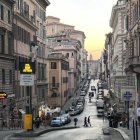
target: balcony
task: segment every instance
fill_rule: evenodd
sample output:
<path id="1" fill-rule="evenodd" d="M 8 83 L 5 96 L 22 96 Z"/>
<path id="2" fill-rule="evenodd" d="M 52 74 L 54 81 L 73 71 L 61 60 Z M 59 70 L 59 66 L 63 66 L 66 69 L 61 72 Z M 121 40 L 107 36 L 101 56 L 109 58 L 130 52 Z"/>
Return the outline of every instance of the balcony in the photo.
<path id="1" fill-rule="evenodd" d="M 129 57 L 126 61 L 126 69 L 124 70 L 129 71 L 130 71 L 134 73 L 140 73 L 140 56 L 132 56 L 134 57 Z"/>
<path id="2" fill-rule="evenodd" d="M 54 89 L 58 89 L 59 87 L 59 83 L 49 83 L 49 89 L 52 89 L 50 90 Z"/>

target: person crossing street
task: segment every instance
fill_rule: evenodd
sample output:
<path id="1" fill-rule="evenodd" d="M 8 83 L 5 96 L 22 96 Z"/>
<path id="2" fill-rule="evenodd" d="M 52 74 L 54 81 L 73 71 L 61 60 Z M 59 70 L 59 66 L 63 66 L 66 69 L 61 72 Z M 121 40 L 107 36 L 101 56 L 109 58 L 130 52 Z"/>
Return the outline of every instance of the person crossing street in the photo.
<path id="1" fill-rule="evenodd" d="M 90 116 L 88 116 L 88 121 L 87 119 L 88 123 L 88 124 L 91 128 Z"/>

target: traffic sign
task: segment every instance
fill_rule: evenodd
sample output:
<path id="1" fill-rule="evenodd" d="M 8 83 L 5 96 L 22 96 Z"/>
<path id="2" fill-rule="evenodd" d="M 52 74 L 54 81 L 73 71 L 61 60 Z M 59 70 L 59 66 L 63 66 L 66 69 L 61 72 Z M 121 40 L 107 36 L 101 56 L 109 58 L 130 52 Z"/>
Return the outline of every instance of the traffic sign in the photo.
<path id="1" fill-rule="evenodd" d="M 0 99 L 4 99 L 7 98 L 7 94 L 4 92 L 0 92 Z"/>
<path id="2" fill-rule="evenodd" d="M 126 91 L 126 93 L 124 93 L 124 99 L 128 101 L 130 100 L 131 97 L 132 99 L 132 93 L 129 92 L 131 91 Z"/>
<path id="3" fill-rule="evenodd" d="M 32 74 L 20 74 L 20 85 L 23 86 L 33 86 L 34 84 L 34 75 Z"/>
<path id="4" fill-rule="evenodd" d="M 20 74 L 35 74 L 35 62 L 20 62 L 20 68 L 19 66 L 20 70 Z"/>

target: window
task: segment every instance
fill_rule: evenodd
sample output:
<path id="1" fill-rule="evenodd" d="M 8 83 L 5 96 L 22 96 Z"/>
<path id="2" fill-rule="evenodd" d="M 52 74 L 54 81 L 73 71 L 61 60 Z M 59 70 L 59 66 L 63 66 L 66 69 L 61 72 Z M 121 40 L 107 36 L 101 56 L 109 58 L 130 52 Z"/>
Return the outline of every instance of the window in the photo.
<path id="1" fill-rule="evenodd" d="M 12 38 L 10 33 L 8 36 L 8 51 L 10 55 L 12 52 Z"/>
<path id="2" fill-rule="evenodd" d="M 57 97 L 57 93 L 55 92 L 53 92 L 51 97 Z"/>
<path id="3" fill-rule="evenodd" d="M 2 69 L 2 84 L 5 84 L 5 69 Z"/>
<path id="4" fill-rule="evenodd" d="M 52 77 L 52 87 L 55 87 L 55 77 Z"/>
<path id="5" fill-rule="evenodd" d="M 4 48 L 5 42 L 4 37 L 4 33 L 0 34 L 0 53 L 4 53 Z"/>
<path id="6" fill-rule="evenodd" d="M 12 81 L 12 70 L 9 70 L 9 82 L 11 85 Z"/>
<path id="7" fill-rule="evenodd" d="M 10 25 L 11 21 L 11 15 L 9 14 L 11 14 L 9 9 L 8 12 L 8 22 Z"/>
<path id="8" fill-rule="evenodd" d="M 52 27 L 52 33 L 54 33 L 54 29 Z"/>
<path id="9" fill-rule="evenodd" d="M 45 89 L 43 87 L 42 92 L 42 99 L 45 99 Z"/>
<path id="10" fill-rule="evenodd" d="M 68 56 L 66 57 L 69 57 L 69 53 L 65 54 Z"/>
<path id="11" fill-rule="evenodd" d="M 73 57 L 73 53 L 72 52 L 71 57 Z"/>
<path id="12" fill-rule="evenodd" d="M 57 67 L 56 62 L 51 62 L 51 69 L 56 69 Z"/>
<path id="13" fill-rule="evenodd" d="M 126 29 L 128 32 L 129 26 L 129 18 L 127 14 L 126 19 Z"/>
<path id="14" fill-rule="evenodd" d="M 38 26 L 37 34 L 39 37 L 39 21 L 37 21 L 37 28 Z"/>
<path id="15" fill-rule="evenodd" d="M 19 0 L 18 0 L 17 5 L 19 11 L 20 5 L 20 4 Z"/>
<path id="16" fill-rule="evenodd" d="M 4 10 L 3 5 L 0 5 L 0 19 L 3 20 L 4 20 Z"/>

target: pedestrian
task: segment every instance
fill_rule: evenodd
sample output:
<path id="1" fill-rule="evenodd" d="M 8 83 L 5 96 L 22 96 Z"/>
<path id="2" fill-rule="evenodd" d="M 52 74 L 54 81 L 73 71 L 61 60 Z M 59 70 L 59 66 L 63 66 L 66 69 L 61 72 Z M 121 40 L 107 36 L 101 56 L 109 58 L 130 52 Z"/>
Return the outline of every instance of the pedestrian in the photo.
<path id="1" fill-rule="evenodd" d="M 78 119 L 76 118 L 74 118 L 74 122 L 75 128 L 77 125 Z"/>
<path id="2" fill-rule="evenodd" d="M 88 118 L 88 123 L 91 128 L 90 116 Z"/>
<path id="3" fill-rule="evenodd" d="M 84 126 L 87 127 L 88 127 L 87 121 L 87 117 L 85 117 L 84 120 Z"/>
<path id="4" fill-rule="evenodd" d="M 140 127 L 140 104 L 137 109 L 137 114 L 138 124 Z"/>

